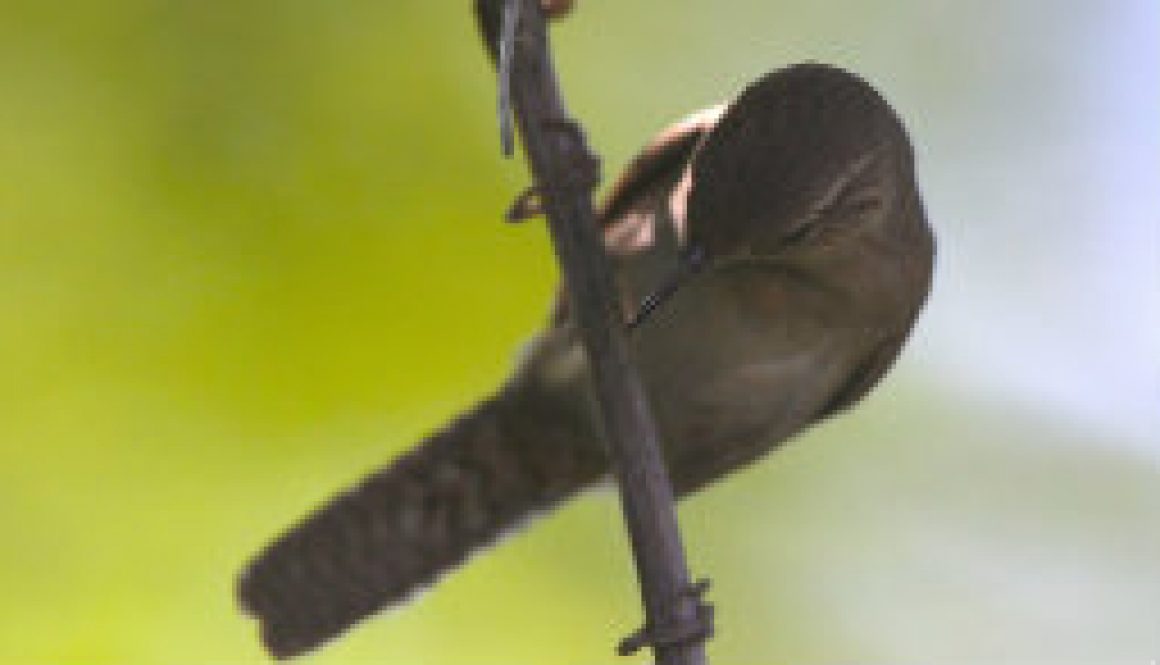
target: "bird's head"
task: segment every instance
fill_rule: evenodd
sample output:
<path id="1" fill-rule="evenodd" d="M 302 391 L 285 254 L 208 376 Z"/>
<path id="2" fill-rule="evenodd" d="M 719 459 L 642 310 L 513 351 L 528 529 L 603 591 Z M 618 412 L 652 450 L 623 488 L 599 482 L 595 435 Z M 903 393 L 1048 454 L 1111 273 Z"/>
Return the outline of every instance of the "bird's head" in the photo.
<path id="1" fill-rule="evenodd" d="M 746 88 L 731 104 L 715 112 L 713 124 L 706 127 L 670 203 L 685 241 L 681 263 L 667 282 L 645 302 L 633 322 L 634 327 L 691 276 L 704 270 L 754 263 L 806 264 L 826 256 L 850 256 L 865 237 L 897 232 L 902 218 L 901 207 L 917 199 L 912 148 L 899 118 L 877 91 L 861 78 L 837 68 L 819 64 L 802 64 L 771 72 Z"/>
<path id="2" fill-rule="evenodd" d="M 820 64 L 802 64 L 770 73 L 746 88 L 727 109 L 694 156 L 691 166 L 691 185 L 686 206 L 688 246 L 711 262 L 767 260 L 821 248 L 850 232 L 851 228 L 886 223 L 903 195 L 914 189 L 911 147 L 901 123 L 884 99 L 865 81 L 843 70 Z"/>

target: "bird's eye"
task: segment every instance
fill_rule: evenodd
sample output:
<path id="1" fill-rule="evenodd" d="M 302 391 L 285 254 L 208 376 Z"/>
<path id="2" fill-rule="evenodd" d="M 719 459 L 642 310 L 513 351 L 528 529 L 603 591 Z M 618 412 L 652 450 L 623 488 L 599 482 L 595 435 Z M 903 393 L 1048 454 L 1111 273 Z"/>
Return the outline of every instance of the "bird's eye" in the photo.
<path id="1" fill-rule="evenodd" d="M 850 213 L 857 215 L 866 214 L 880 209 L 884 206 L 881 196 L 875 191 L 862 191 L 855 194 L 855 195 L 842 202 L 841 208 Z"/>

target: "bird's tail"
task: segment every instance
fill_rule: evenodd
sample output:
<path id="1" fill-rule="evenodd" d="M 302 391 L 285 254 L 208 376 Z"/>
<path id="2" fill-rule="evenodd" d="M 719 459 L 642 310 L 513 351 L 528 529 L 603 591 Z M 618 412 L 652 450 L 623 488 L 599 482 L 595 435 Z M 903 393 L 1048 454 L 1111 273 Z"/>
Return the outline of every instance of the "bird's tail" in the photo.
<path id="1" fill-rule="evenodd" d="M 510 389 L 489 399 L 391 464 L 329 502 L 272 543 L 251 562 L 241 577 L 237 591 L 243 608 L 260 621 L 263 642 L 274 656 L 285 659 L 312 649 L 380 609 L 403 600 L 535 512 L 550 508 L 600 477 L 607 469 L 607 457 L 583 416 L 563 406 L 566 402 Z"/>

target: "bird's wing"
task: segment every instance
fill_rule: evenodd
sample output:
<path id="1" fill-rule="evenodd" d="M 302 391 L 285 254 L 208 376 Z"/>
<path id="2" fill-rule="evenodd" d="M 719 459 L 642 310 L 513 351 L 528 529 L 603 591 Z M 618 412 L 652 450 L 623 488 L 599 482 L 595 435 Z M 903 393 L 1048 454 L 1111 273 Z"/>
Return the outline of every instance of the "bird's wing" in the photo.
<path id="1" fill-rule="evenodd" d="M 658 184 L 674 176 L 685 168 L 699 143 L 712 129 L 724 111 L 723 104 L 698 111 L 667 127 L 646 144 L 628 164 L 613 183 L 606 194 L 597 215 L 601 226 L 611 226 L 642 196 Z"/>

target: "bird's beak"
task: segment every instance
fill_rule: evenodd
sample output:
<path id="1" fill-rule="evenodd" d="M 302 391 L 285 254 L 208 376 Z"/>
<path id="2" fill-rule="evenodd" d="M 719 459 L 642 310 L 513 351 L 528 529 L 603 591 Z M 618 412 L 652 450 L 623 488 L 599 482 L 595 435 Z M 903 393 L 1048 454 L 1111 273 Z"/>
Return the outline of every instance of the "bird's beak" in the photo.
<path id="1" fill-rule="evenodd" d="M 665 303 L 685 284 L 702 271 L 707 262 L 704 251 L 699 247 L 691 247 L 686 251 L 682 252 L 675 268 L 661 283 L 656 289 L 642 300 L 636 312 L 627 324 L 627 328 L 631 331 L 637 328 Z"/>

